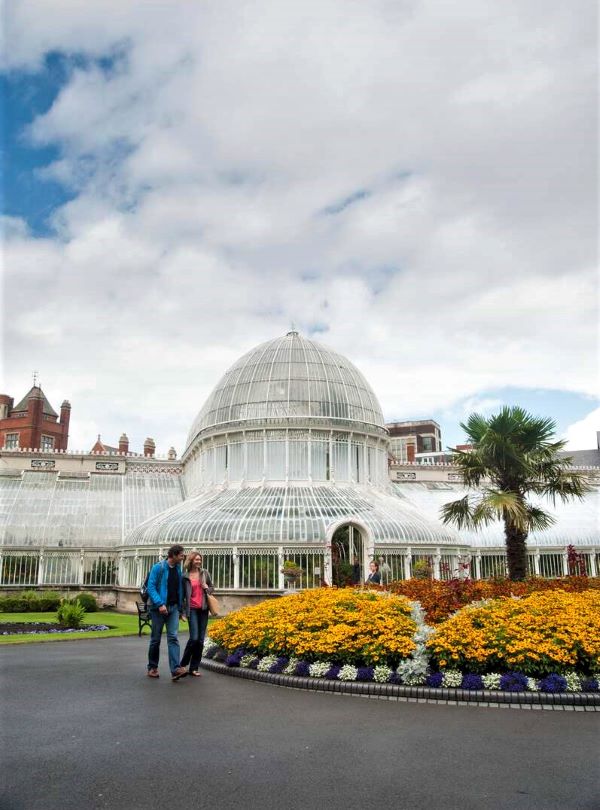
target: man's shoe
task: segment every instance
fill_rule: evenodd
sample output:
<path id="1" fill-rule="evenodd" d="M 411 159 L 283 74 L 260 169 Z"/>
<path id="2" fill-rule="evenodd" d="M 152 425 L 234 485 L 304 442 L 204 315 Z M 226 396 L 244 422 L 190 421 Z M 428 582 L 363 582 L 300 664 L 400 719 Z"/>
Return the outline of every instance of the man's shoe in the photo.
<path id="1" fill-rule="evenodd" d="M 175 681 L 187 676 L 188 672 L 185 668 L 180 666 L 172 673 L 172 680 Z"/>
<path id="2" fill-rule="evenodd" d="M 147 676 L 151 678 L 160 678 L 159 673 L 157 669 L 153 668 L 154 669 L 149 669 L 147 672 Z"/>

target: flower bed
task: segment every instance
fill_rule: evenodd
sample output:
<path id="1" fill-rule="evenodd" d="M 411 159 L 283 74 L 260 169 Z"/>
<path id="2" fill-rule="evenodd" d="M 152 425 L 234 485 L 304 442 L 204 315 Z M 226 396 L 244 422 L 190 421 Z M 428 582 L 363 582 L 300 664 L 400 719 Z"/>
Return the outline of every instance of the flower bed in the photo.
<path id="1" fill-rule="evenodd" d="M 569 592 L 581 592 L 585 590 L 600 590 L 600 577 L 570 576 L 558 579 L 530 578 L 521 582 L 517 582 L 506 579 L 477 580 L 456 578 L 448 581 L 434 580 L 419 580 L 415 579 L 391 582 L 388 588 L 390 592 L 403 595 L 410 599 L 419 601 L 425 612 L 426 621 L 430 624 L 437 624 L 446 620 L 451 614 L 474 601 L 497 598 L 504 596 L 526 596 L 537 592 L 563 590 Z"/>
<path id="2" fill-rule="evenodd" d="M 310 663 L 329 661 L 338 664 L 396 666 L 416 652 L 419 640 L 414 638 L 418 628 L 417 616 L 406 597 L 347 589 L 313 589 L 263 602 L 255 606 L 244 608 L 214 622 L 211 626 L 211 638 L 230 654 L 242 648 L 246 654 L 304 659 Z"/>
<path id="3" fill-rule="evenodd" d="M 358 681 L 467 690 L 535 691 L 549 693 L 598 691 L 600 675 L 600 591 L 568 592 L 557 590 L 542 592 L 522 598 L 507 597 L 475 603 L 461 610 L 434 629 L 425 625 L 420 604 L 373 590 L 343 589 L 310 590 L 241 610 L 213 623 L 204 654 L 231 667 L 254 669 L 260 672 L 341 681 Z"/>
<path id="4" fill-rule="evenodd" d="M 89 625 L 78 628 L 68 628 L 58 623 L 46 622 L 22 622 L 18 623 L 10 622 L 0 623 L 0 635 L 15 635 L 32 634 L 55 633 L 68 633 L 98 631 L 102 631 L 110 629 L 108 625 Z"/>
<path id="5" fill-rule="evenodd" d="M 509 672 L 516 670 L 527 676 L 539 678 L 552 673 L 562 675 L 575 670 L 588 675 L 600 669 L 600 591 L 569 593 L 563 591 L 550 591 L 533 594 L 522 599 L 504 598 L 465 607 L 437 627 L 427 644 L 433 664 L 442 669 L 449 668 L 471 673 Z"/>

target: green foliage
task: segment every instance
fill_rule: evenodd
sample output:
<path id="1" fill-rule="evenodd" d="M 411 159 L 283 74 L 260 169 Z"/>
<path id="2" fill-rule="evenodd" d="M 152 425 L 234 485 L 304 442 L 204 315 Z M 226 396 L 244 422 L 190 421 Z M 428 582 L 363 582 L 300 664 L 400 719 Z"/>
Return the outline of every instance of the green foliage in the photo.
<path id="1" fill-rule="evenodd" d="M 565 446 L 565 441 L 552 441 L 556 426 L 553 420 L 532 415 L 520 407 L 504 407 L 498 414 L 486 418 L 479 414 L 473 414 L 461 425 L 472 448 L 469 452 L 454 450 L 453 462 L 459 469 L 466 485 L 479 491 L 443 506 L 441 512 L 442 522 L 454 524 L 459 530 L 465 528 L 474 529 L 502 519 L 504 526 L 510 580 L 522 580 L 526 575 L 526 539 L 530 531 L 546 529 L 554 523 L 554 517 L 526 500 L 529 495 L 547 497 L 553 502 L 581 498 L 591 489 L 589 476 L 572 468 L 570 458 L 558 455 Z"/>
<path id="2" fill-rule="evenodd" d="M 83 593 L 78 594 L 75 598 L 71 600 L 73 604 L 78 604 L 82 606 L 89 613 L 95 612 L 98 610 L 98 606 L 97 601 L 94 595 L 86 592 L 81 592 Z"/>
<path id="3" fill-rule="evenodd" d="M 82 605 L 64 600 L 59 607 L 56 615 L 57 621 L 64 627 L 72 628 L 76 629 L 80 627 L 86 614 L 86 610 Z"/>

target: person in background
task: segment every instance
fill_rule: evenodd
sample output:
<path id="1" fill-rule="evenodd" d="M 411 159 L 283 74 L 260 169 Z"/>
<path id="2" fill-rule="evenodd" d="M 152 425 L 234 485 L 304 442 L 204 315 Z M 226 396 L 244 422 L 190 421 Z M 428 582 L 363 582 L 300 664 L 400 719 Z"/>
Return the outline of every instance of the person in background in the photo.
<path id="1" fill-rule="evenodd" d="M 360 563 L 358 557 L 355 556 L 353 560 L 352 569 L 352 584 L 360 584 L 361 580 L 361 576 Z"/>
<path id="2" fill-rule="evenodd" d="M 383 556 L 379 556 L 379 569 L 381 576 L 381 584 L 386 585 L 390 583 L 391 577 L 391 568 Z"/>
<path id="3" fill-rule="evenodd" d="M 148 603 L 151 619 L 151 634 L 148 655 L 147 675 L 151 678 L 159 678 L 158 670 L 162 632 L 165 624 L 167 628 L 167 640 L 169 663 L 172 680 L 176 681 L 188 674 L 186 669 L 180 665 L 180 647 L 178 637 L 179 620 L 182 613 L 183 589 L 181 563 L 185 555 L 183 547 L 177 544 L 168 549 L 167 560 L 160 561 L 152 567 L 148 580 Z"/>
<path id="4" fill-rule="evenodd" d="M 189 674 L 196 677 L 200 677 L 199 666 L 201 660 L 209 614 L 208 601 L 205 594 L 214 592 L 213 583 L 207 570 L 202 567 L 202 557 L 200 553 L 194 550 L 188 554 L 184 565 L 183 586 L 184 590 L 183 603 L 183 611 L 188 620 L 190 635 L 181 660 L 181 667 L 189 667 Z"/>
<path id="5" fill-rule="evenodd" d="M 366 584 L 381 584 L 381 575 L 379 572 L 379 563 L 373 560 L 369 565 L 370 572 L 368 578 L 367 576 Z"/>

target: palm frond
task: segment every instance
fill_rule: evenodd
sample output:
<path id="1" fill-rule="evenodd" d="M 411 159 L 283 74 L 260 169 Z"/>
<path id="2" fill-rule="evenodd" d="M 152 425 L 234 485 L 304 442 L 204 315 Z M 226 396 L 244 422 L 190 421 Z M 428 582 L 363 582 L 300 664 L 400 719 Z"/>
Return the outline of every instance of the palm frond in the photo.
<path id="1" fill-rule="evenodd" d="M 527 505 L 527 516 L 528 530 L 532 531 L 536 530 L 541 531 L 546 529 L 553 525 L 557 521 L 554 517 L 540 508 L 531 505 Z"/>
<path id="2" fill-rule="evenodd" d="M 453 524 L 459 529 L 470 528 L 474 528 L 473 518 L 474 506 L 472 502 L 474 500 L 474 496 L 467 495 L 460 499 L 443 505 L 440 509 L 440 515 L 441 519 L 444 524 Z"/>

